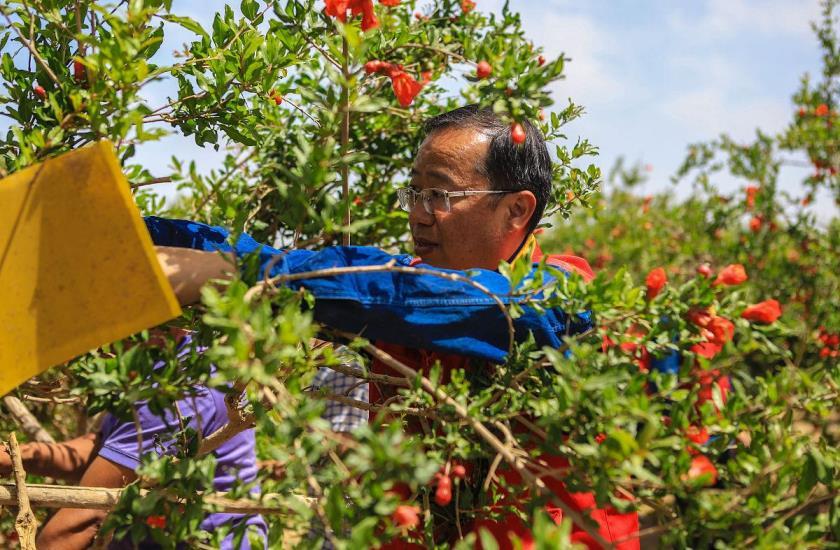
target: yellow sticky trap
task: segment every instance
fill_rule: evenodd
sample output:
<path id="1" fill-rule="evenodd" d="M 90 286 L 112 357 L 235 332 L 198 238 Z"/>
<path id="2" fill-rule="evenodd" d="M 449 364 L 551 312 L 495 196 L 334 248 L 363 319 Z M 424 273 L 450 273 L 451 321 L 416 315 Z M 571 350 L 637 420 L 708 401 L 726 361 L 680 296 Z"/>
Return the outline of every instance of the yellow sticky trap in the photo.
<path id="1" fill-rule="evenodd" d="M 0 181 L 0 396 L 6 393 L 31 377 L 97 347 L 120 339 L 178 316 L 181 312 L 178 302 L 156 258 L 152 242 L 109 142 L 102 141 L 18 172 Z"/>

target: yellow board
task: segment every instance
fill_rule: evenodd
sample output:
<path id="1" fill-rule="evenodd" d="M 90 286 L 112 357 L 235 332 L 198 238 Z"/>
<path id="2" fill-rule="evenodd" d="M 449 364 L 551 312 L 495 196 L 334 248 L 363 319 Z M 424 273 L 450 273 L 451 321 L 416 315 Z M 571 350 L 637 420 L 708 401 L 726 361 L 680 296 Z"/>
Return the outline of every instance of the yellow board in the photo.
<path id="1" fill-rule="evenodd" d="M 5 394 L 31 377 L 88 351 L 177 317 L 182 312 L 156 258 L 152 242 L 109 142 L 102 141 L 18 172 L 0 181 L 0 396 Z"/>

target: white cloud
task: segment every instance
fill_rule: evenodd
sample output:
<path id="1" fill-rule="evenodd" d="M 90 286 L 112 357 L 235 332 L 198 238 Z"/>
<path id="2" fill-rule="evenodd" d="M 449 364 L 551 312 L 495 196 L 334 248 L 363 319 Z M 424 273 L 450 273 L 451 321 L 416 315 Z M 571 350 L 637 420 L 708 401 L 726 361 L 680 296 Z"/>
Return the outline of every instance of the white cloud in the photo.
<path id="1" fill-rule="evenodd" d="M 549 57 L 556 57 L 563 53 L 572 60 L 566 65 L 564 73 L 566 78 L 551 86 L 551 90 L 559 103 L 564 103 L 569 96 L 576 102 L 587 105 L 615 100 L 625 92 L 627 86 L 617 75 L 612 59 L 616 52 L 616 44 L 605 27 L 598 25 L 594 18 L 581 15 L 561 15 L 549 12 L 541 11 L 539 16 L 524 18 L 524 25 L 528 35 L 536 38 L 538 44 L 542 46 Z"/>
<path id="2" fill-rule="evenodd" d="M 736 36 L 744 32 L 758 32 L 766 34 L 793 35 L 811 35 L 810 22 L 818 19 L 820 13 L 818 0 L 708 0 L 701 16 L 697 17 L 675 14 L 668 20 L 674 32 L 688 32 L 713 39 Z"/>
<path id="3" fill-rule="evenodd" d="M 747 101 L 735 101 L 720 88 L 707 87 L 677 96 L 663 103 L 662 110 L 666 116 L 682 125 L 686 141 L 713 138 L 723 131 L 736 139 L 748 139 L 753 136 L 758 127 L 767 132 L 779 131 L 790 117 L 789 107 L 786 102 L 771 98 L 752 97 Z"/>

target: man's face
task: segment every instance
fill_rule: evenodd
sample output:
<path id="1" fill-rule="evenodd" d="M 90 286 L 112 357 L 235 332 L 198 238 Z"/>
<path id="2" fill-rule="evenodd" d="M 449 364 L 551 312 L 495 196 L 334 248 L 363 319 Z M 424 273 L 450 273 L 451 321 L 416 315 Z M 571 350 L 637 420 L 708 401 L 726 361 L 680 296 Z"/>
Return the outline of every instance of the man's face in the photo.
<path id="1" fill-rule="evenodd" d="M 409 221 L 415 252 L 424 262 L 437 267 L 461 270 L 471 268 L 497 269 L 499 261 L 507 258 L 511 237 L 505 213 L 504 200 L 499 200 L 500 195 L 474 195 L 450 198 L 450 212 L 438 208 L 433 214 L 427 213 L 421 200 L 417 200 L 409 215 Z M 477 172 L 477 168 L 484 160 L 488 152 L 490 138 L 472 128 L 443 128 L 430 134 L 421 146 L 413 166 L 411 186 L 418 191 L 434 188 L 450 191 L 477 190 L 490 190 L 490 181 Z"/>

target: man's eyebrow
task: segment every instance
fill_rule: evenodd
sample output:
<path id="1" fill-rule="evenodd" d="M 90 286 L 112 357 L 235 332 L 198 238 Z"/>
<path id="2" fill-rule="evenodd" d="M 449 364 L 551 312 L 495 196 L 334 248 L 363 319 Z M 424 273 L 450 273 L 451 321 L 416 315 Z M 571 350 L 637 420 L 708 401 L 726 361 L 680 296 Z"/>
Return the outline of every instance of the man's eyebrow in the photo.
<path id="1" fill-rule="evenodd" d="M 447 183 L 454 183 L 454 179 L 446 172 L 438 169 L 433 168 L 426 171 L 426 173 L 428 176 Z M 420 175 L 420 173 L 416 168 L 412 167 L 409 174 L 413 177 Z"/>

